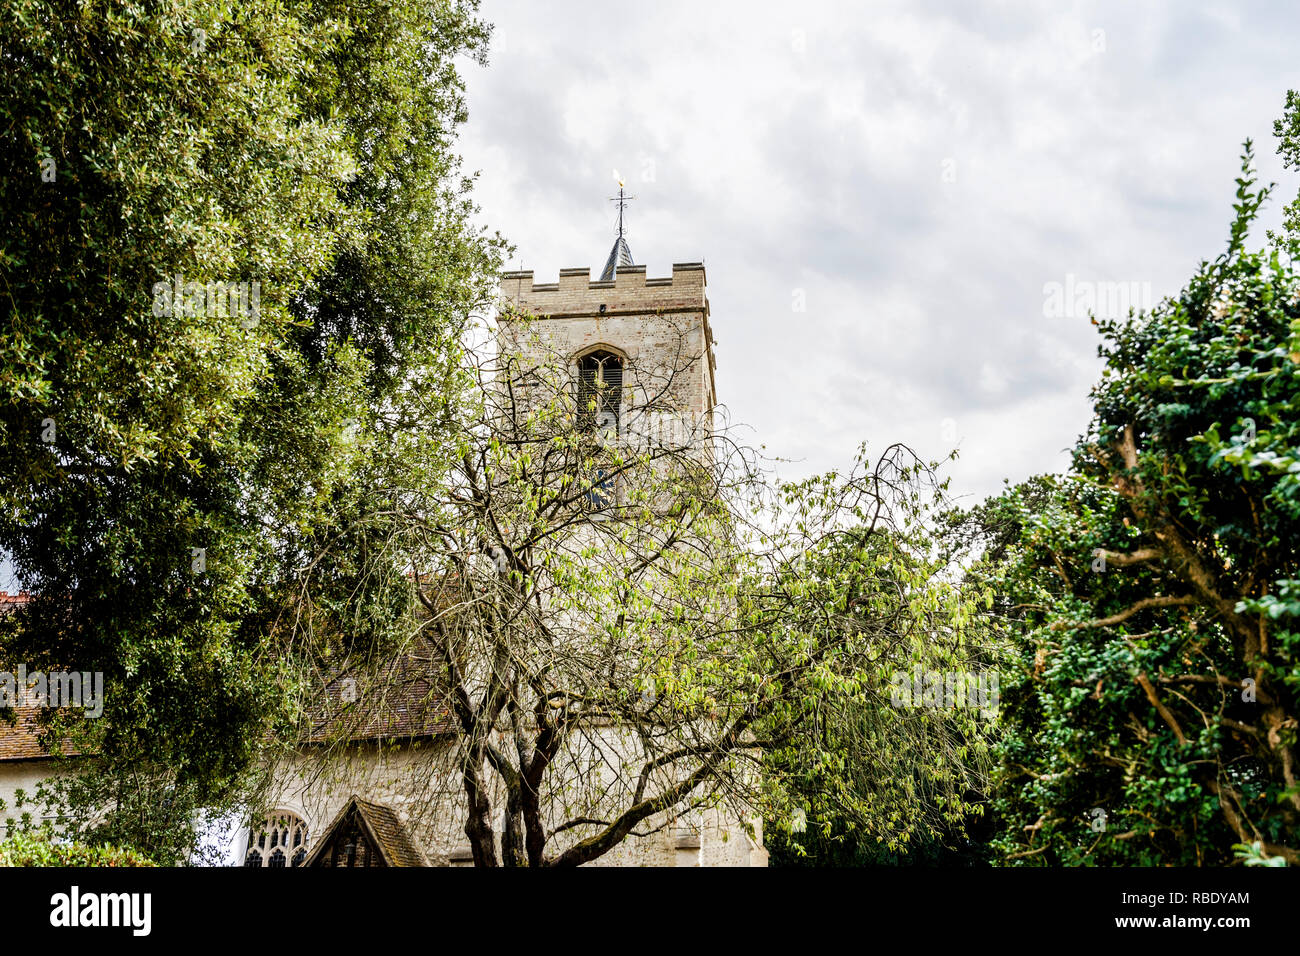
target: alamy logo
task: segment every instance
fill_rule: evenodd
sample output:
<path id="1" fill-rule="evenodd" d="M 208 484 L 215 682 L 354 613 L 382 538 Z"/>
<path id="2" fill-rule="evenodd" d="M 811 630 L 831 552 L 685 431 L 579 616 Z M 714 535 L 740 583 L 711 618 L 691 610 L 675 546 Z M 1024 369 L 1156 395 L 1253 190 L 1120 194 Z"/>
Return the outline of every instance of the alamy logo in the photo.
<path id="1" fill-rule="evenodd" d="M 962 709 L 977 710 L 981 716 L 991 719 L 995 716 L 1000 702 L 998 675 L 994 671 L 988 673 L 923 671 L 918 666 L 911 674 L 902 671 L 896 672 L 891 683 L 891 704 L 897 708 Z"/>
<path id="2" fill-rule="evenodd" d="M 73 885 L 68 893 L 56 893 L 51 898 L 50 925 L 54 927 L 130 927 L 134 936 L 148 936 L 151 930 L 151 893 L 81 893 L 78 886 Z"/>
<path id="3" fill-rule="evenodd" d="M 1043 313 L 1045 318 L 1085 318 L 1092 315 L 1105 319 L 1123 319 L 1132 311 L 1141 312 L 1152 308 L 1152 291 L 1150 282 L 1128 281 L 1099 281 L 1079 280 L 1072 274 L 1067 274 L 1065 283 L 1054 281 L 1045 283 L 1043 287 L 1044 302 Z"/>
<path id="4" fill-rule="evenodd" d="M 20 665 L 16 674 L 0 670 L 0 708 L 11 708 L 23 705 L 34 705 L 40 707 L 75 707 L 85 709 L 85 717 L 98 718 L 103 714 L 103 672 L 60 672 L 47 674 L 40 671 L 28 673 L 25 665 Z"/>
<path id="5" fill-rule="evenodd" d="M 246 329 L 258 326 L 260 310 L 260 281 L 244 282 L 213 281 L 209 282 L 185 281 L 179 272 L 170 281 L 160 281 L 153 286 L 153 315 L 220 318 L 235 317 L 242 319 L 241 325 Z"/>
<path id="6" fill-rule="evenodd" d="M 667 411 L 645 411 L 632 413 L 623 419 L 606 409 L 597 414 L 595 423 L 597 439 L 605 446 L 621 446 L 637 451 L 659 450 L 682 451 L 708 436 L 709 430 L 704 416 L 694 419 L 689 416 Z"/>

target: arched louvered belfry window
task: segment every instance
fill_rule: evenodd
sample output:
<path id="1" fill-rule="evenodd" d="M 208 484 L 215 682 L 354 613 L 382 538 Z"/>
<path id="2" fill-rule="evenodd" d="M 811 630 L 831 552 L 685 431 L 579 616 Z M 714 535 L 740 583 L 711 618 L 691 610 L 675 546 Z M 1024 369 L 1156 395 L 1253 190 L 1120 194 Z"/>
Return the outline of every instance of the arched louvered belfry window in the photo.
<path id="1" fill-rule="evenodd" d="M 309 835 L 306 823 L 294 813 L 287 811 L 273 811 L 257 826 L 252 827 L 244 865 L 250 867 L 284 868 L 302 865 L 306 858 Z"/>
<path id="2" fill-rule="evenodd" d="M 612 436 L 618 434 L 622 395 L 624 365 L 621 357 L 607 350 L 596 350 L 581 356 L 578 361 L 578 397 L 579 421 L 582 431 L 592 433 L 598 430 Z"/>

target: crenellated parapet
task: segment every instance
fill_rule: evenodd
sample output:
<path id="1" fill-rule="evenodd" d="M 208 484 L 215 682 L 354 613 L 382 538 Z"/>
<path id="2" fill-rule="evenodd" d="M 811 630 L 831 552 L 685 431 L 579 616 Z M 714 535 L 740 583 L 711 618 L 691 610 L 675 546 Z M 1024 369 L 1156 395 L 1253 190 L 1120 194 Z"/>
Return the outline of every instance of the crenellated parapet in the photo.
<path id="1" fill-rule="evenodd" d="M 503 339 L 521 345 L 515 334 L 526 324 L 534 342 L 549 354 L 567 356 L 568 362 L 596 348 L 616 351 L 653 376 L 655 369 L 668 369 L 681 362 L 683 356 L 691 356 L 691 367 L 680 379 L 671 398 L 681 407 L 697 415 L 711 411 L 716 404 L 715 361 L 703 263 L 674 263 L 671 277 L 647 279 L 645 265 L 620 265 L 611 280 L 592 279 L 590 268 L 562 268 L 555 283 L 535 283 L 532 270 L 505 273 L 501 279 L 498 330 Z"/>
<path id="2" fill-rule="evenodd" d="M 503 303 L 510 307 L 539 317 L 552 316 L 568 317 L 683 312 L 702 312 L 707 317 L 708 307 L 704 264 L 700 263 L 675 263 L 672 268 L 672 277 L 647 279 L 645 265 L 621 266 L 611 281 L 591 280 L 591 268 L 570 268 L 560 270 L 558 283 L 535 283 L 532 270 L 505 273 L 501 279 L 500 290 Z"/>

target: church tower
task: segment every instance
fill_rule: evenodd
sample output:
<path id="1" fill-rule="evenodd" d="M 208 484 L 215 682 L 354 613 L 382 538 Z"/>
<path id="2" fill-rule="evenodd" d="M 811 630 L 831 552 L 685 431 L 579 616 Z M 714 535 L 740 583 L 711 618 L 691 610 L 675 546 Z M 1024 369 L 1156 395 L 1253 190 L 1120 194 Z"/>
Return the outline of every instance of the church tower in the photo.
<path id="1" fill-rule="evenodd" d="M 536 352 L 538 363 L 564 362 L 581 392 L 599 382 L 616 388 L 597 392 L 618 396 L 599 410 L 609 424 L 617 424 L 620 434 L 647 425 L 645 420 L 672 416 L 689 430 L 702 426 L 711 432 L 716 399 L 715 362 L 703 263 L 674 263 L 671 278 L 647 278 L 645 265 L 635 265 L 621 225 L 623 198 L 621 188 L 619 231 L 600 278 L 592 280 L 589 267 L 561 269 L 556 283 L 534 283 L 532 270 L 504 273 L 500 286 L 502 304 L 497 331 L 504 346 Z"/>

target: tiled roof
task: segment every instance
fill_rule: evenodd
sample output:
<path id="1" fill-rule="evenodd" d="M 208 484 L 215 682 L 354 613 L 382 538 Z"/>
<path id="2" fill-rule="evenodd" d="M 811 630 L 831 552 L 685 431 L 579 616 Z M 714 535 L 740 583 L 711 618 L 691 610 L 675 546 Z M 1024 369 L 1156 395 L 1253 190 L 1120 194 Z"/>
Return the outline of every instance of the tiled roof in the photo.
<path id="1" fill-rule="evenodd" d="M 15 723 L 8 723 L 8 715 L 0 716 L 0 762 L 35 759 L 49 759 L 52 755 L 40 742 L 40 728 L 38 717 L 41 709 L 35 706 L 20 706 L 13 709 L 11 713 L 16 719 Z M 78 751 L 69 748 L 58 751 L 64 755 L 76 755 Z"/>
<path id="2" fill-rule="evenodd" d="M 353 815 L 358 819 L 367 835 L 378 849 L 386 865 L 394 867 L 424 867 L 430 864 L 395 811 L 385 805 L 365 800 L 353 795 L 322 834 L 311 854 L 307 858 L 303 866 L 312 867 L 324 848 L 334 843 L 331 837 L 337 828 L 346 824 Z"/>
<path id="3" fill-rule="evenodd" d="M 428 866 L 427 861 L 396 813 L 387 806 L 353 797 L 362 818 L 366 822 L 390 866 Z"/>
<path id="4" fill-rule="evenodd" d="M 341 673 L 326 684 L 322 697 L 309 711 L 310 729 L 306 732 L 305 743 L 316 743 L 420 737 L 453 731 L 453 717 L 445 698 L 431 679 L 433 668 L 431 652 L 426 646 L 399 656 L 375 680 L 353 679 Z"/>

